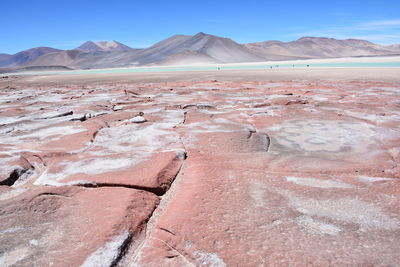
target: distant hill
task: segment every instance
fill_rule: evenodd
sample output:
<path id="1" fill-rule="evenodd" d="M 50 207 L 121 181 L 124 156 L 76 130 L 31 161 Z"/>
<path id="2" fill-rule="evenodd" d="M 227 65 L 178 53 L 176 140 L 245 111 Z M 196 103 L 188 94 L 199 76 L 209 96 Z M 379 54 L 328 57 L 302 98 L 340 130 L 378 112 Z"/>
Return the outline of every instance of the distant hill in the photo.
<path id="1" fill-rule="evenodd" d="M 95 52 L 85 51 L 78 49 L 68 50 L 47 54 L 32 61 L 24 66 L 53 66 L 58 65 L 66 66 L 72 68 L 82 69 L 101 68 L 114 67 L 127 66 L 129 63 L 129 58 L 137 54 L 141 49 L 131 49 L 127 51 L 103 51 Z"/>
<path id="2" fill-rule="evenodd" d="M 54 52 L 61 51 L 61 50 L 48 47 L 36 47 L 38 48 L 34 48 L 20 52 L 10 56 L 5 56 L 6 58 L 2 60 L 0 58 L 0 67 L 14 67 L 21 66 L 43 55 Z"/>
<path id="3" fill-rule="evenodd" d="M 83 44 L 76 49 L 70 50 L 63 50 L 46 47 L 42 47 L 34 48 L 11 55 L 5 54 L 0 54 L 0 67 L 15 68 L 29 66 L 58 66 L 75 67 L 80 68 L 80 65 L 75 63 L 81 59 L 87 60 L 86 64 L 83 61 L 82 65 L 88 65 L 91 67 L 91 62 L 101 54 L 101 57 L 106 57 L 110 51 L 119 53 L 127 51 L 135 51 L 135 50 L 121 43 L 114 41 L 109 42 L 105 41 L 96 42 L 88 41 Z"/>
<path id="4" fill-rule="evenodd" d="M 73 65 L 74 61 L 86 52 L 84 52 L 80 50 L 74 49 L 76 50 L 67 50 L 50 53 L 44 55 L 35 59 L 24 65 L 25 66 L 69 66 Z"/>
<path id="5" fill-rule="evenodd" d="M 396 44 L 392 45 L 387 46 L 391 49 L 393 49 L 397 51 L 400 51 L 400 44 Z"/>
<path id="6" fill-rule="evenodd" d="M 299 59 L 312 58 L 326 58 L 343 57 L 366 56 L 391 55 L 400 54 L 400 50 L 399 47 L 378 45 L 364 40 L 351 39 L 343 40 L 339 40 L 332 38 L 308 37 L 304 37 L 295 41 L 289 42 L 270 41 L 246 44 L 247 48 L 257 54 L 264 57 L 267 60 Z"/>
<path id="7" fill-rule="evenodd" d="M 98 42 L 88 41 L 77 48 L 72 50 L 62 50 L 46 47 L 40 47 L 20 52 L 14 55 L 0 54 L 0 68 L 11 68 L 64 66 L 68 68 L 81 69 L 154 65 L 194 65 L 198 64 L 252 62 L 275 60 L 307 59 L 324 58 L 371 56 L 377 56 L 400 55 L 400 44 L 384 46 L 367 41 L 354 39 L 338 40 L 333 38 L 313 37 L 304 37 L 292 42 L 269 41 L 245 44 L 240 44 L 230 39 L 200 32 L 195 35 L 175 35 L 144 49 L 134 49 L 115 41 L 102 41 Z"/>
<path id="8" fill-rule="evenodd" d="M 116 41 L 98 41 L 100 42 L 87 41 L 76 49 L 88 52 L 115 51 L 128 51 L 133 49 L 123 44 Z"/>
<path id="9" fill-rule="evenodd" d="M 0 62 L 4 60 L 6 60 L 10 58 L 11 56 L 12 58 L 12 55 L 1 53 L 0 54 Z"/>

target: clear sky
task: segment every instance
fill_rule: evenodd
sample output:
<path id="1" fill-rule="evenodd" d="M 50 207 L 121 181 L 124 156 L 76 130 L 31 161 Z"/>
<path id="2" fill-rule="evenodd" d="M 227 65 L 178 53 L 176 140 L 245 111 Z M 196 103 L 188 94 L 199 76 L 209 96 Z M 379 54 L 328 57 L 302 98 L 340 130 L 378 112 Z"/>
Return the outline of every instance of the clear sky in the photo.
<path id="1" fill-rule="evenodd" d="M 86 0 L 1 0 L 0 32 L 0 53 L 12 53 L 38 46 L 48 46 L 63 49 L 72 49 L 87 40 L 116 40 L 133 47 L 146 47 L 175 34 L 186 34 L 191 35 L 201 31 L 207 33 L 227 37 L 241 43 L 271 40 L 291 41 L 303 36 L 321 36 L 339 38 L 359 38 L 383 44 L 400 43 L 400 0 L 340 0 L 330 1 L 252 0 L 243 1 L 225 0 L 174 0 L 154 1 Z"/>

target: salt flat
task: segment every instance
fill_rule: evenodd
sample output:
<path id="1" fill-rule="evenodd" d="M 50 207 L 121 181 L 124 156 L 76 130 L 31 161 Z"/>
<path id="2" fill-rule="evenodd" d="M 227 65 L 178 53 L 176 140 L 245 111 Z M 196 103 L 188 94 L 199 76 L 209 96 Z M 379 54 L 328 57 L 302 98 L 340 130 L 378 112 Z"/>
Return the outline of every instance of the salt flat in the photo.
<path id="1" fill-rule="evenodd" d="M 301 68 L 293 69 L 196 71 L 178 72 L 11 76 L 0 79 L 0 222 L 0 266 L 10 266 L 311 266 L 376 265 L 395 266 L 399 263 L 400 200 L 400 70 L 395 68 Z"/>
<path id="2" fill-rule="evenodd" d="M 84 75 L 84 76 L 96 74 L 105 75 L 103 74 L 112 75 L 138 73 L 142 74 L 146 73 L 185 72 L 216 71 L 244 71 L 265 70 L 288 69 L 300 71 L 305 68 L 336 68 L 352 68 L 350 69 L 359 68 L 363 69 L 370 68 L 376 68 L 380 69 L 387 68 L 400 68 L 400 56 L 363 56 L 361 57 L 353 57 L 310 59 L 275 61 L 247 62 L 237 63 L 211 63 L 207 64 L 197 60 L 184 62 L 187 64 L 174 64 L 170 65 L 164 64 L 152 64 L 143 66 L 125 67 L 81 69 L 59 70 L 56 67 L 50 66 L 47 71 L 45 66 L 41 67 L 41 70 L 15 70 L 10 74 L 23 75 Z M 8 74 L 3 71 L 3 76 Z"/>

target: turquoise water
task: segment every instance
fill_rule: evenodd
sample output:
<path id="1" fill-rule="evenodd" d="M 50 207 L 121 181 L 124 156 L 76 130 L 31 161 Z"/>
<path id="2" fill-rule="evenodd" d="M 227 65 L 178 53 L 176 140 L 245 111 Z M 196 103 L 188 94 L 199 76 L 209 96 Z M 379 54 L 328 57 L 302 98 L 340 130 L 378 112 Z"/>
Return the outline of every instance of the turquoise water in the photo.
<path id="1" fill-rule="evenodd" d="M 232 65 L 210 66 L 198 66 L 176 67 L 148 67 L 104 69 L 82 70 L 62 71 L 40 72 L 30 73 L 33 74 L 56 74 L 60 75 L 69 74 L 98 74 L 121 73 L 133 73 L 156 72 L 186 71 L 195 71 L 224 70 L 258 69 L 262 69 L 291 68 L 303 68 L 330 67 L 334 68 L 345 67 L 356 67 L 367 68 L 371 67 L 378 68 L 376 67 L 387 68 L 400 68 L 400 61 L 398 62 L 368 62 L 326 63 L 313 63 L 311 62 L 307 64 L 274 64 L 252 65 L 251 63 L 247 65 Z"/>

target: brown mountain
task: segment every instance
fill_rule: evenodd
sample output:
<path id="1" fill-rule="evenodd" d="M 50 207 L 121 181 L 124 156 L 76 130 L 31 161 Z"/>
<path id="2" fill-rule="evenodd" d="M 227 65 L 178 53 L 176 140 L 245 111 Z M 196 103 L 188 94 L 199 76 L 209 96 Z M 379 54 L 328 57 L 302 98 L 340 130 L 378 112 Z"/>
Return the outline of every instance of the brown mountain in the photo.
<path id="1" fill-rule="evenodd" d="M 243 62 L 262 61 L 263 58 L 249 50 L 249 49 L 242 45 L 237 43 L 230 39 L 207 34 L 201 32 L 193 36 L 177 35 L 171 37 L 156 44 L 149 48 L 144 50 L 135 57 L 135 60 L 142 64 L 157 63 L 173 55 L 188 51 L 203 55 L 212 59 L 212 61 L 224 63 Z M 188 56 L 193 57 L 193 54 L 188 53 Z"/>

